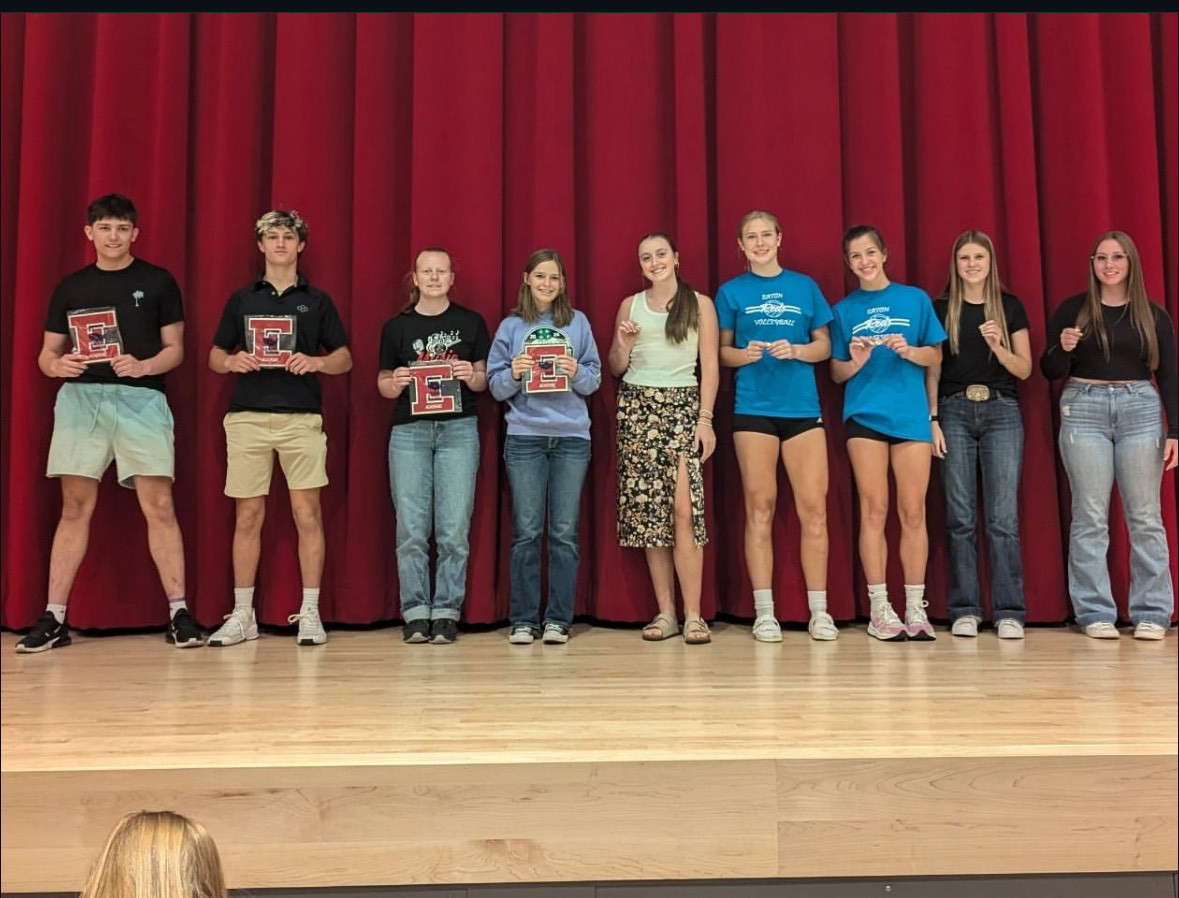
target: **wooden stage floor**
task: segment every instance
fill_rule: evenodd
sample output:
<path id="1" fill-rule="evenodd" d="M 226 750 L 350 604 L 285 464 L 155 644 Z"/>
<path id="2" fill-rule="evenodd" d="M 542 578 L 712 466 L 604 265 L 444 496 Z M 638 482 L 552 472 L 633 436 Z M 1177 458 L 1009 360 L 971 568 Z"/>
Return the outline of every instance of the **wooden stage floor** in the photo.
<path id="1" fill-rule="evenodd" d="M 839 642 L 820 644 L 793 630 L 779 646 L 754 643 L 747 626 L 719 623 L 711 646 L 642 642 L 637 630 L 577 627 L 568 646 L 509 646 L 505 630 L 464 634 L 455 646 L 403 645 L 400 629 L 331 632 L 328 646 L 301 649 L 282 634 L 226 649 L 176 650 L 159 634 L 90 638 L 42 655 L 16 655 L 13 633 L 0 635 L 3 891 L 75 891 L 109 827 L 126 810 L 168 807 L 204 821 L 220 845 L 232 888 L 646 880 L 1175 871 L 1179 852 L 1177 769 L 1177 643 L 1174 631 L 1161 643 L 1091 640 L 1070 629 L 1029 629 L 1025 642 L 955 639 L 942 630 L 934 643 L 883 644 L 867 637 L 863 625 L 843 630 Z"/>

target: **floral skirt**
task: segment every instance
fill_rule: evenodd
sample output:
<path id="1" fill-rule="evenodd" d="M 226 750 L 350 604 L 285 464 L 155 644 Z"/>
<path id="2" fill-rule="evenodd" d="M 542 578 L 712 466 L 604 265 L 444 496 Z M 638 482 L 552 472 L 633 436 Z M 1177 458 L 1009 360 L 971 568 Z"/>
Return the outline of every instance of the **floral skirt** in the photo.
<path id="1" fill-rule="evenodd" d="M 673 514 L 678 470 L 681 459 L 686 463 L 695 544 L 702 547 L 707 541 L 704 514 L 704 494 L 701 461 L 692 447 L 699 413 L 699 392 L 697 387 L 656 387 L 638 386 L 622 382 L 618 396 L 617 419 L 617 529 L 619 545 L 630 547 L 672 547 L 675 541 Z"/>

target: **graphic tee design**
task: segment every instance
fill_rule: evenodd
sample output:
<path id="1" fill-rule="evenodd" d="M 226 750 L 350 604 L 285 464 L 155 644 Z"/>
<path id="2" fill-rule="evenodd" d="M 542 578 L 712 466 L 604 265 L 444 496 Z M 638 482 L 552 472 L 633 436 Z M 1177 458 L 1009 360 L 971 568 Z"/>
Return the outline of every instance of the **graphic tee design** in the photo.
<path id="1" fill-rule="evenodd" d="M 574 356 L 574 350 L 571 341 L 562 331 L 549 325 L 543 325 L 533 329 L 525 336 L 523 351 L 532 357 L 534 367 L 523 376 L 523 388 L 526 393 L 564 392 L 570 390 L 569 377 L 559 371 L 556 360 L 562 356 Z"/>
<path id="2" fill-rule="evenodd" d="M 74 353 L 85 357 L 85 364 L 108 361 L 123 353 L 122 342 L 115 306 L 104 306 L 72 311 L 67 314 L 68 325 Z"/>
<path id="3" fill-rule="evenodd" d="M 275 368 L 285 368 L 296 349 L 297 327 L 297 318 L 293 315 L 264 316 L 260 315 L 245 315 L 244 320 L 244 330 L 246 351 L 251 353 L 258 360 L 262 367 Z"/>

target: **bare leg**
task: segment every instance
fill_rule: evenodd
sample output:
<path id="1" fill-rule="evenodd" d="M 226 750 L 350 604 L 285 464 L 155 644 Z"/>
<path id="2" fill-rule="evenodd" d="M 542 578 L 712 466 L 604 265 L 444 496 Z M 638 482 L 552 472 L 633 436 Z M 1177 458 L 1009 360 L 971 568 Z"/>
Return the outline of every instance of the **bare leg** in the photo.
<path id="1" fill-rule="evenodd" d="M 801 524 L 800 545 L 800 559 L 808 592 L 826 590 L 827 580 L 828 543 L 826 500 L 828 485 L 827 450 L 825 432 L 817 427 L 782 443 L 781 456 L 794 494 L 795 508 Z"/>
<path id="2" fill-rule="evenodd" d="M 695 544 L 690 488 L 685 460 L 681 458 L 678 466 L 674 507 L 674 520 L 675 542 L 673 551 L 675 571 L 678 577 L 683 598 L 685 619 L 701 617 L 701 587 L 703 562 L 703 547 Z"/>
<path id="3" fill-rule="evenodd" d="M 900 556 L 906 585 L 924 584 L 928 554 L 928 538 L 925 518 L 927 489 L 930 473 L 932 452 L 930 443 L 911 441 L 891 446 L 891 460 L 897 487 L 897 508 L 901 527 Z"/>
<path id="4" fill-rule="evenodd" d="M 168 600 L 179 599 L 185 597 L 185 564 L 182 536 L 175 513 L 172 491 L 172 481 L 169 477 L 138 476 L 134 478 L 136 494 L 147 525 L 149 549 Z"/>
<path id="5" fill-rule="evenodd" d="M 887 569 L 887 546 L 885 527 L 889 506 L 889 485 L 888 478 L 889 446 L 886 442 L 858 437 L 847 440 L 847 445 L 859 497 L 860 518 L 859 551 L 862 568 L 869 584 L 886 583 Z"/>
<path id="6" fill-rule="evenodd" d="M 62 511 L 51 548 L 48 593 L 48 604 L 66 605 L 78 569 L 86 553 L 90 523 L 97 500 L 99 481 L 81 476 L 68 475 L 60 477 L 62 492 Z"/>
<path id="7" fill-rule="evenodd" d="M 261 552 L 261 533 L 266 513 L 266 495 L 254 497 L 236 499 L 236 521 L 232 549 L 235 588 L 248 588 L 254 586 Z"/>
<path id="8" fill-rule="evenodd" d="M 303 588 L 320 588 L 326 551 L 320 501 L 320 489 L 316 489 L 290 490 L 291 507 L 298 534 L 298 552 L 302 577 Z"/>
<path id="9" fill-rule="evenodd" d="M 734 434 L 734 443 L 742 479 L 745 507 L 745 554 L 751 585 L 754 590 L 772 588 L 773 553 L 772 528 L 777 496 L 777 466 L 780 441 L 771 435 L 747 431 L 740 431 Z"/>

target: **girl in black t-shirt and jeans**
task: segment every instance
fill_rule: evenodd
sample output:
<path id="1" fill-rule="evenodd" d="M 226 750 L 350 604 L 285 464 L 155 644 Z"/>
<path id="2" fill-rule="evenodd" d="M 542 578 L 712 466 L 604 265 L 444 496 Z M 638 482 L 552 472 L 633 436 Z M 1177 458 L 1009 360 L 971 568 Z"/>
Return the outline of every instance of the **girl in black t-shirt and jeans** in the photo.
<path id="1" fill-rule="evenodd" d="M 953 636 L 976 637 L 982 616 L 977 550 L 978 482 L 981 473 L 987 543 L 990 555 L 992 615 L 999 638 L 1022 639 L 1026 611 L 1019 534 L 1017 497 L 1022 463 L 1024 434 L 1016 391 L 1016 379 L 1027 379 L 1032 367 L 1027 315 L 1019 298 L 1003 291 L 990 238 L 982 231 L 970 230 L 960 235 L 954 243 L 945 295 L 933 304 L 948 336 L 948 349 L 939 368 L 931 368 L 929 376 L 937 385 L 937 407 L 933 425 L 934 455 L 942 460 L 950 566 L 950 590 L 947 603 Z"/>
<path id="2" fill-rule="evenodd" d="M 1164 471 L 1176 467 L 1179 430 L 1179 397 L 1173 324 L 1164 309 L 1147 298 L 1138 248 L 1124 231 L 1108 231 L 1097 238 L 1090 256 L 1089 291 L 1062 301 L 1050 322 L 1041 368 L 1047 378 L 1069 377 L 1061 396 L 1059 449 L 1073 491 L 1068 564 L 1069 591 L 1077 623 L 1091 638 L 1118 638 L 1117 613 L 1108 571 L 1108 514 L 1112 485 L 1117 482 L 1130 540 L 1129 616 L 1137 639 L 1163 639 L 1174 609 L 1168 542 L 1161 515 L 1160 482 Z"/>

